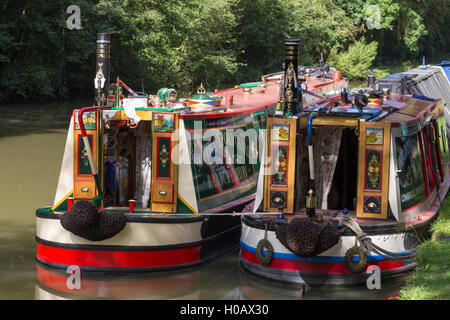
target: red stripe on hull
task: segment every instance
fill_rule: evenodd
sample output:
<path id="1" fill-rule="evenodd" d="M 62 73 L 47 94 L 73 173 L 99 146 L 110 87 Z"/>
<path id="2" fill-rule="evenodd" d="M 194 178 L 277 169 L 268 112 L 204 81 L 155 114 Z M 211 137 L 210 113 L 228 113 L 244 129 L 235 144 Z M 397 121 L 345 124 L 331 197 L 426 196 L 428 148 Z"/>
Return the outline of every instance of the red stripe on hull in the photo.
<path id="1" fill-rule="evenodd" d="M 292 260 L 276 258 L 273 258 L 272 262 L 266 267 L 276 269 L 305 272 L 322 273 L 326 274 L 331 273 L 351 273 L 343 262 L 334 263 L 322 262 L 315 262 Z M 367 272 L 367 268 L 371 265 L 377 265 L 381 271 L 391 270 L 404 267 L 404 264 L 398 262 L 387 260 L 383 260 L 381 261 L 376 261 L 368 262 L 365 268 L 360 272 Z M 261 265 L 257 260 L 256 255 L 242 248 L 241 249 L 241 257 L 250 263 Z"/>
<path id="2" fill-rule="evenodd" d="M 60 248 L 52 247 L 37 243 L 37 258 L 43 261 L 55 264 L 68 265 L 76 265 L 82 267 L 115 268 L 145 268 L 174 266 L 193 263 L 200 261 L 200 253 L 201 245 L 187 248 L 167 250 L 153 251 L 114 251 L 92 250 L 87 250 Z"/>
<path id="3" fill-rule="evenodd" d="M 179 273 L 169 276 L 161 278 L 156 278 L 133 280 L 122 280 L 117 282 L 115 278 L 109 279 L 89 279 L 81 278 L 81 289 L 74 290 L 68 288 L 67 283 L 69 274 L 63 275 L 48 271 L 37 265 L 36 273 L 36 277 L 39 283 L 60 293 L 66 293 L 73 294 L 77 296 L 109 298 L 129 298 L 143 296 L 150 296 L 173 295 L 196 287 L 200 284 L 199 275 L 199 271 L 179 274 Z"/>

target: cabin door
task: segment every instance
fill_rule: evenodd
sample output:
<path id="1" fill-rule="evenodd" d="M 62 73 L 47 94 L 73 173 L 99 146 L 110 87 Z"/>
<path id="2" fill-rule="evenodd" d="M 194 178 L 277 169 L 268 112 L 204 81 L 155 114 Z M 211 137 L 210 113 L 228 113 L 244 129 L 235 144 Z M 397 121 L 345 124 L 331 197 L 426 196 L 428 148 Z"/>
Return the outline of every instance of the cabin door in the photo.
<path id="1" fill-rule="evenodd" d="M 153 212 L 164 212 L 175 213 L 177 210 L 177 188 L 178 182 L 177 165 L 172 159 L 172 155 L 177 145 L 178 137 L 173 136 L 177 133 L 178 123 L 178 114 L 166 112 L 153 112 L 152 131 L 153 136 L 152 145 L 152 195 L 151 199 Z"/>
<path id="2" fill-rule="evenodd" d="M 79 110 L 74 110 L 73 114 L 74 120 L 74 133 L 73 131 L 74 141 L 73 145 L 74 147 L 74 166 L 73 179 L 74 183 L 73 196 L 75 200 L 92 200 L 98 193 L 98 186 L 96 184 L 89 161 L 87 150 L 88 146 L 84 142 L 80 125 L 78 122 L 78 116 Z M 92 111 L 83 113 L 83 121 L 86 131 L 86 135 L 94 160 L 97 170 L 99 170 L 98 166 L 99 153 L 98 142 L 99 136 L 98 131 L 99 124 L 97 111 Z"/>
<path id="3" fill-rule="evenodd" d="M 279 211 L 279 208 L 283 208 L 283 212 L 293 212 L 294 208 L 295 172 L 296 137 L 297 123 L 297 119 L 267 118 L 266 156 L 265 179 L 264 186 L 265 184 L 264 207 L 264 211 Z"/>
<path id="4" fill-rule="evenodd" d="M 388 197 L 389 173 L 390 137 L 390 123 L 359 122 L 359 144 L 358 167 L 357 211 L 357 217 L 363 217 L 385 219 L 387 218 Z"/>

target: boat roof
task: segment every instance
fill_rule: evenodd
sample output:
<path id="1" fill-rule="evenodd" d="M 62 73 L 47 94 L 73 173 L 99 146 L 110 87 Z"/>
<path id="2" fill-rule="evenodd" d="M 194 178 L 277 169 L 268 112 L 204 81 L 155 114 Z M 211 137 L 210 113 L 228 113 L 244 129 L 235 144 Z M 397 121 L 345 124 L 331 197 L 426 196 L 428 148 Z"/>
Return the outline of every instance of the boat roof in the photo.
<path id="1" fill-rule="evenodd" d="M 325 100 L 321 100 L 305 107 L 305 111 L 322 113 L 321 111 L 328 116 L 350 116 L 361 117 L 367 115 L 372 115 L 373 119 L 368 121 L 390 123 L 394 126 L 405 125 L 411 125 L 426 118 L 436 110 L 437 103 L 442 100 L 420 96 L 395 94 L 391 94 L 386 96 L 382 104 L 370 104 L 364 108 L 362 113 L 350 103 L 336 107 L 332 107 L 331 109 L 324 111 L 326 106 L 331 103 Z M 338 96 L 333 97 L 338 99 Z"/>
<path id="2" fill-rule="evenodd" d="M 179 112 L 180 119 L 206 119 L 231 117 L 264 111 L 269 108 L 273 108 L 279 101 L 279 87 L 281 83 L 281 79 L 271 79 L 271 80 L 239 85 L 232 88 L 214 92 L 215 96 L 223 97 L 224 101 L 220 106 L 207 105 L 203 105 L 199 108 L 190 110 L 186 107 L 162 108 L 158 108 L 151 106 L 144 108 L 135 108 L 138 111 L 175 112 Z M 326 77 L 309 77 L 306 81 L 307 86 L 310 91 L 315 91 L 330 86 L 340 85 L 344 88 L 349 79 L 343 78 L 337 80 Z M 233 103 L 229 106 L 225 105 L 227 97 L 233 97 Z M 172 106 L 182 105 L 177 101 L 173 101 Z M 123 110 L 123 107 L 116 107 L 111 110 Z M 190 106 L 195 108 L 195 104 Z"/>

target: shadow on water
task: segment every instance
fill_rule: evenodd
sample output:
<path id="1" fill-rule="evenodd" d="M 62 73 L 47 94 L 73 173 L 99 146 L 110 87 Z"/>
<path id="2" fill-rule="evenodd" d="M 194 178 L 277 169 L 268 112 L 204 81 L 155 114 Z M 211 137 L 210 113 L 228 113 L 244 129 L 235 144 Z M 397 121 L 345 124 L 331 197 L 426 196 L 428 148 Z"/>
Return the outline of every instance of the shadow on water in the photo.
<path id="1" fill-rule="evenodd" d="M 38 133 L 48 133 L 54 130 L 67 129 L 70 119 L 72 110 L 91 105 L 91 101 L 81 101 L 79 102 L 68 102 L 45 104 L 1 104 L 0 109 L 2 113 L 2 117 L 0 117 L 0 139 L 5 137 L 16 136 Z"/>
<path id="2" fill-rule="evenodd" d="M 302 293 L 301 285 L 288 284 L 267 279 L 263 279 L 248 272 L 242 268 L 239 269 L 239 292 L 241 299 L 247 300 L 386 300 L 396 296 L 401 288 L 406 284 L 406 280 L 411 275 L 407 273 L 391 278 L 385 280 L 381 280 L 381 288 L 369 290 L 365 285 L 329 286 L 325 286 L 306 287 Z"/>

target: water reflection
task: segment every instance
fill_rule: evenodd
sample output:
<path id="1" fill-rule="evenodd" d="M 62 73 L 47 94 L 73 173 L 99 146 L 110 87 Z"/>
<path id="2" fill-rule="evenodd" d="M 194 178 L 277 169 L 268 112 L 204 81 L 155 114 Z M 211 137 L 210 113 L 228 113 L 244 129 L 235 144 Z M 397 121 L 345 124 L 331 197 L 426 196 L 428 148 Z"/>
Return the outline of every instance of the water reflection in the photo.
<path id="1" fill-rule="evenodd" d="M 237 289 L 239 278 L 237 259 L 238 251 L 234 250 L 214 260 L 192 269 L 181 271 L 160 272 L 136 275 L 96 275 L 92 273 L 81 274 L 80 289 L 69 289 L 67 282 L 69 275 L 62 270 L 47 267 L 36 263 L 36 282 L 35 299 L 155 299 L 162 300 L 176 299 L 199 300 L 230 300 L 239 299 L 239 293 Z"/>
<path id="2" fill-rule="evenodd" d="M 385 281 L 381 280 L 381 289 L 370 290 L 365 286 L 356 285 L 354 286 L 328 286 L 306 287 L 302 293 L 301 285 L 293 285 L 274 281 L 258 277 L 240 268 L 239 292 L 241 299 L 256 300 L 297 300 L 301 299 L 308 300 L 377 300 L 395 298 L 401 287 L 405 285 L 408 275 L 406 274 Z"/>
<path id="3" fill-rule="evenodd" d="M 398 291 L 405 283 L 407 275 L 386 281 L 382 281 L 381 290 L 370 290 L 363 286 L 343 287 L 322 287 L 306 288 L 302 297 L 300 285 L 290 285 L 257 277 L 247 272 L 238 265 L 238 251 L 235 250 L 217 259 L 190 270 L 165 272 L 136 275 L 97 275 L 90 273 L 82 273 L 81 284 L 81 289 L 69 289 L 67 282 L 69 275 L 62 270 L 47 267 L 36 263 L 36 280 L 35 299 L 155 299 L 162 300 L 176 299 L 199 300 L 345 300 L 363 300 L 388 299 L 395 296 Z"/>

